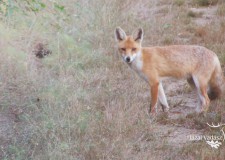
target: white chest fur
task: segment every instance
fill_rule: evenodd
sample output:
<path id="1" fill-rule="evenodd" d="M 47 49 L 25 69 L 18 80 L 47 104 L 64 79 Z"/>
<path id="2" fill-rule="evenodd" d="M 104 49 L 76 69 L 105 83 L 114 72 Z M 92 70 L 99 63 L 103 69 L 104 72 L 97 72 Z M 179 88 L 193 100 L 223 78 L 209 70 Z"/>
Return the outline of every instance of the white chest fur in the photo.
<path id="1" fill-rule="evenodd" d="M 132 65 L 130 65 L 133 70 L 134 68 L 134 70 L 139 72 L 142 71 L 143 64 L 142 57 L 142 53 L 140 52 L 138 52 L 135 57 L 135 58 L 131 64 Z"/>
<path id="2" fill-rule="evenodd" d="M 134 60 L 130 65 L 131 68 L 142 78 L 146 81 L 148 82 L 148 80 L 146 76 L 143 72 L 142 69 L 143 69 L 143 65 L 142 54 L 141 52 L 138 52 L 135 59 Z"/>

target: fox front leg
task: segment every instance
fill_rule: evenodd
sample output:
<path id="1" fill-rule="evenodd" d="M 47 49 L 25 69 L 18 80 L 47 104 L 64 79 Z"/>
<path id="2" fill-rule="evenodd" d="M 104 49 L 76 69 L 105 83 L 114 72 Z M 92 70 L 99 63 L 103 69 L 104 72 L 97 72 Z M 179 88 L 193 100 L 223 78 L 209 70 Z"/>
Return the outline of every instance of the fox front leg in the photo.
<path id="1" fill-rule="evenodd" d="M 149 113 L 155 115 L 157 110 L 157 106 L 158 94 L 159 82 L 157 82 L 155 83 L 151 85 L 150 84 L 151 90 L 151 104 L 150 108 Z"/>
<path id="2" fill-rule="evenodd" d="M 166 112 L 169 111 L 169 107 L 165 93 L 162 85 L 162 82 L 160 82 L 159 87 L 159 99 L 160 103 L 162 106 L 162 110 Z"/>

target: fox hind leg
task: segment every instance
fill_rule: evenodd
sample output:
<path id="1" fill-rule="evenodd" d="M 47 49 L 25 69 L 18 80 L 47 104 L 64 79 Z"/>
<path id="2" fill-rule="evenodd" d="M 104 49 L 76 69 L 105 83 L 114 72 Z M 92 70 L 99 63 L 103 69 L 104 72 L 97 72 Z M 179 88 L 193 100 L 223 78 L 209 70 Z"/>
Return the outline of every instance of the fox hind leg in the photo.
<path id="1" fill-rule="evenodd" d="M 208 110 L 209 105 L 210 101 L 207 93 L 207 83 L 204 82 L 204 80 L 200 80 L 202 79 L 195 77 L 197 76 L 192 76 L 193 80 L 197 90 L 199 98 L 199 105 L 197 109 L 197 112 L 203 112 L 203 111 L 207 112 Z"/>
<path id="2" fill-rule="evenodd" d="M 206 112 L 207 112 L 209 108 L 210 100 L 207 93 L 207 85 L 202 85 L 201 87 L 200 85 L 201 94 L 204 96 L 205 100 L 205 104 L 203 104 L 203 108 L 204 106 L 203 110 Z"/>

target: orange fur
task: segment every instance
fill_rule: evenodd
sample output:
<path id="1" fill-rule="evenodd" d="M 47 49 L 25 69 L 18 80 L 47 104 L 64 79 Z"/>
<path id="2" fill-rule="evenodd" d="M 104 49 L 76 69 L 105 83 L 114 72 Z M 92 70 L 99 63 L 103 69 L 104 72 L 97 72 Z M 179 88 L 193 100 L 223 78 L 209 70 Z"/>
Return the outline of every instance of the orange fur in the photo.
<path id="1" fill-rule="evenodd" d="M 223 77 L 221 67 L 217 55 L 213 52 L 202 46 L 186 45 L 161 46 L 151 47 L 141 47 L 141 42 L 143 38 L 143 33 L 142 29 L 139 29 L 137 36 L 126 36 L 125 32 L 121 28 L 117 28 L 115 33 L 118 44 L 120 54 L 122 55 L 124 59 L 129 65 L 133 69 L 140 75 L 146 79 L 149 84 L 151 88 L 151 94 L 152 98 L 151 103 L 151 112 L 155 114 L 155 108 L 157 104 L 158 96 L 158 88 L 160 81 L 160 77 L 165 77 L 186 78 L 191 83 L 195 85 L 199 94 L 199 98 L 203 107 L 201 111 L 207 111 L 210 101 L 210 99 L 218 97 L 222 91 L 219 84 L 223 83 Z M 210 88 L 210 92 L 208 97 L 207 90 L 208 86 Z M 161 102 L 167 104 L 165 97 Z"/>

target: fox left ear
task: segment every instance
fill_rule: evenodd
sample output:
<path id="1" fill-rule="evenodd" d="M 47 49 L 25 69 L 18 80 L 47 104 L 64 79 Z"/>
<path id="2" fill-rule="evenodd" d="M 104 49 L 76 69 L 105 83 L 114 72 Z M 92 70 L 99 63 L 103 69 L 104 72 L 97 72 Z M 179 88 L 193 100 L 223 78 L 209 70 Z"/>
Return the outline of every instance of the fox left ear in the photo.
<path id="1" fill-rule="evenodd" d="M 141 43 L 143 39 L 143 33 L 144 35 L 143 30 L 144 29 L 140 28 L 135 32 L 133 33 L 133 37 L 135 41 Z"/>
<path id="2" fill-rule="evenodd" d="M 117 41 L 121 41 L 125 40 L 127 36 L 126 35 L 126 34 L 123 30 L 122 28 L 118 27 L 117 27 L 115 31 L 115 37 Z"/>

